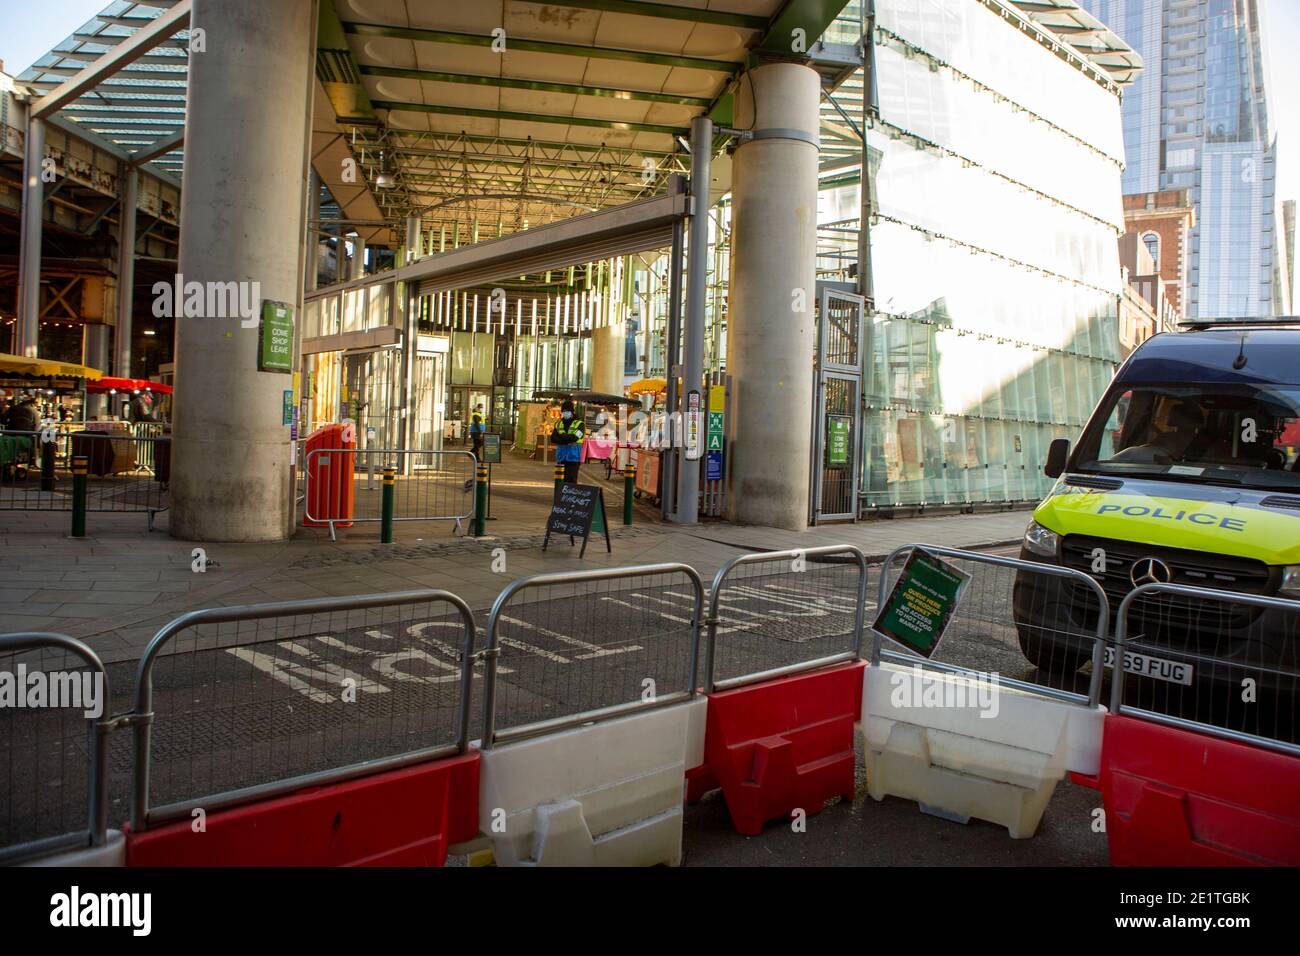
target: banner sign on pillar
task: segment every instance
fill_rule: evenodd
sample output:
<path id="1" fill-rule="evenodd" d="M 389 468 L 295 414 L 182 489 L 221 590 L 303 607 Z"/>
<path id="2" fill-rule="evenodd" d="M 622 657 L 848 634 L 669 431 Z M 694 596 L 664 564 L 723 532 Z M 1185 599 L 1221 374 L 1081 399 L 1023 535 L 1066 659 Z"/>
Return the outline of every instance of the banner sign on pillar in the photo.
<path id="1" fill-rule="evenodd" d="M 706 474 L 705 476 L 707 481 L 720 481 L 723 477 L 723 453 L 720 451 L 708 451 L 706 454 Z"/>
<path id="2" fill-rule="evenodd" d="M 289 374 L 293 372 L 294 320 L 292 307 L 286 303 L 264 300 L 262 306 L 262 315 L 259 337 L 258 370 Z"/>
<path id="3" fill-rule="evenodd" d="M 725 411 L 725 388 L 721 385 L 711 385 L 709 391 L 709 412 L 721 414 Z"/>
<path id="4" fill-rule="evenodd" d="M 293 390 L 289 389 L 283 391 L 282 425 L 291 426 L 294 424 L 294 415 L 295 407 Z"/>
<path id="5" fill-rule="evenodd" d="M 720 476 L 721 453 L 723 445 L 725 399 L 725 388 L 720 385 L 712 385 L 709 389 L 708 414 L 706 434 L 706 450 L 709 454 L 710 470 L 713 469 L 713 453 L 717 453 L 718 461 L 717 468 Z M 707 480 L 719 480 L 714 477 Z"/>
<path id="6" fill-rule="evenodd" d="M 685 458 L 695 460 L 701 456 L 701 393 L 697 390 L 691 390 L 687 395 L 687 407 L 685 445 Z"/>

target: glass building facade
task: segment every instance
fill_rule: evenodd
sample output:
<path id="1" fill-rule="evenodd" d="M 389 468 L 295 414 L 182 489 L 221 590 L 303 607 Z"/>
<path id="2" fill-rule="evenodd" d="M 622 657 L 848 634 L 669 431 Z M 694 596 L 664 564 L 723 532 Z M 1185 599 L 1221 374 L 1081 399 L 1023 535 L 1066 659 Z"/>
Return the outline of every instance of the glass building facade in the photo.
<path id="1" fill-rule="evenodd" d="M 1262 5 L 1256 0 L 1078 0 L 1082 6 L 1117 32 L 1144 57 L 1147 66 L 1134 84 L 1125 91 L 1123 124 L 1128 164 L 1124 179 L 1125 194 L 1187 188 L 1197 213 L 1188 263 L 1188 293 L 1183 312 L 1189 317 L 1226 318 L 1286 314 L 1292 311 L 1284 223 L 1276 190 L 1277 148 L 1270 120 L 1262 42 Z"/>
<path id="2" fill-rule="evenodd" d="M 1121 277 L 1116 238 L 1122 233 L 1121 183 L 1123 146 L 1118 88 L 1032 29 L 1025 30 L 983 0 L 878 0 L 875 63 L 879 116 L 867 133 L 874 205 L 870 236 L 875 311 L 867 318 L 864 436 L 860 481 L 862 508 L 1035 500 L 1052 482 L 1041 473 L 1048 445 L 1056 437 L 1074 438 L 1111 378 L 1119 356 L 1117 312 Z M 823 202 L 828 211 L 847 204 Z"/>

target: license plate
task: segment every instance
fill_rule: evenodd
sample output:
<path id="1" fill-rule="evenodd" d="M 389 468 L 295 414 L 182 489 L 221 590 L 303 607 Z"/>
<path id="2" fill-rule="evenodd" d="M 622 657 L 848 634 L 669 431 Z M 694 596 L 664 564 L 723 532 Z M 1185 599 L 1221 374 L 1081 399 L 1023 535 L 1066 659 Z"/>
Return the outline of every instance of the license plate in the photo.
<path id="1" fill-rule="evenodd" d="M 1148 655 L 1125 651 L 1124 656 L 1124 668 L 1125 672 L 1187 686 L 1192 684 L 1194 667 L 1189 663 L 1173 661 Z M 1107 646 L 1105 650 L 1103 663 L 1106 668 L 1114 668 L 1114 648 Z"/>

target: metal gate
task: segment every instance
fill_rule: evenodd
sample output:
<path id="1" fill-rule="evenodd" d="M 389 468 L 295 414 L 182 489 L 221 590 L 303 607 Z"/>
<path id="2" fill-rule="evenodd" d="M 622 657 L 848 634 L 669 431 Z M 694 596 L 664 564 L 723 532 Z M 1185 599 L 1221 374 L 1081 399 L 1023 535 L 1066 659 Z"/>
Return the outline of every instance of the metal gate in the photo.
<path id="1" fill-rule="evenodd" d="M 856 294 L 823 287 L 819 292 L 817 364 L 815 383 L 811 479 L 812 495 L 810 521 L 813 525 L 829 520 L 855 519 L 857 515 L 859 449 L 861 430 L 862 357 L 861 352 L 864 298 Z"/>

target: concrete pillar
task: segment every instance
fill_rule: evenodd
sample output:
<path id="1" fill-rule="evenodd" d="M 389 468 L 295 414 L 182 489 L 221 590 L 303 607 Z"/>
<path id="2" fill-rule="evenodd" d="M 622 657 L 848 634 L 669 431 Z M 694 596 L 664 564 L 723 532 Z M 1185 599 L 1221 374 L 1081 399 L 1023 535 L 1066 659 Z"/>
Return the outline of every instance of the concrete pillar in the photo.
<path id="1" fill-rule="evenodd" d="M 625 340 L 624 328 L 621 322 L 616 323 L 612 319 L 605 325 L 594 328 L 592 332 L 592 390 L 622 396 L 624 379 L 624 362 Z"/>
<path id="2" fill-rule="evenodd" d="M 44 121 L 33 118 L 28 121 L 26 132 L 20 239 L 20 264 L 16 353 L 28 357 L 37 357 L 39 332 L 41 253 L 43 220 L 44 182 L 42 176 L 42 161 L 44 157 Z"/>
<path id="3" fill-rule="evenodd" d="M 683 420 L 685 445 L 679 458 L 677 522 L 694 524 L 698 519 L 698 493 L 705 429 L 705 402 L 702 384 L 703 372 L 709 224 L 708 220 L 713 124 L 707 115 L 692 120 L 691 151 L 691 215 L 689 231 L 687 278 L 687 298 L 682 367 Z"/>
<path id="4" fill-rule="evenodd" d="M 349 278 L 356 279 L 362 278 L 365 274 L 365 269 L 364 265 L 365 261 L 366 245 L 365 241 L 359 235 L 352 237 L 353 252 L 353 256 L 351 264 L 351 270 Z"/>
<path id="5" fill-rule="evenodd" d="M 728 366 L 733 378 L 732 471 L 729 507 L 732 520 L 791 529 L 807 528 L 809 508 L 810 428 L 813 387 L 819 78 L 813 68 L 793 63 L 769 63 L 748 71 L 736 100 L 735 126 L 755 133 L 738 147 L 733 158 L 733 209 Z"/>
<path id="6" fill-rule="evenodd" d="M 133 330 L 134 280 L 138 186 L 138 172 L 135 166 L 125 166 L 120 170 L 121 188 L 121 204 L 119 218 L 117 276 L 118 281 L 116 318 L 117 322 L 115 375 L 131 378 L 131 350 Z"/>
<path id="7" fill-rule="evenodd" d="M 421 220 L 416 216 L 407 216 L 406 221 L 405 262 L 409 263 L 420 256 L 421 246 Z"/>
<path id="8" fill-rule="evenodd" d="M 170 528 L 174 537 L 198 541 L 264 541 L 285 539 L 293 530 L 289 427 L 282 424 L 283 392 L 293 387 L 291 375 L 258 370 L 259 320 L 263 299 L 295 304 L 301 300 L 307 133 L 306 117 L 316 33 L 314 0 L 194 0 L 193 25 L 207 30 L 207 51 L 191 59 L 188 81 L 185 152 L 188 158 L 182 200 L 179 269 L 186 283 L 238 283 L 245 299 L 255 296 L 253 317 L 181 316 L 176 318 L 176 369 Z"/>
<path id="9" fill-rule="evenodd" d="M 83 354 L 82 361 L 84 365 L 107 372 L 110 368 L 110 347 L 111 327 L 103 324 L 86 324 L 83 329 Z M 107 413 L 108 405 L 105 394 L 87 394 L 85 412 L 86 419 L 91 420 Z"/>

